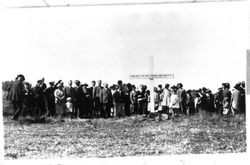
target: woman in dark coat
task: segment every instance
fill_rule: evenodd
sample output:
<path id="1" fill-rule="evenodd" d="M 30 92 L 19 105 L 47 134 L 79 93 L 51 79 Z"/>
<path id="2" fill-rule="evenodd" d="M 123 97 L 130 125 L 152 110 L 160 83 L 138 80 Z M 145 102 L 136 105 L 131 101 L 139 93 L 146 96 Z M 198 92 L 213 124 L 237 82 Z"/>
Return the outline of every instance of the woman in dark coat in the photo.
<path id="1" fill-rule="evenodd" d="M 207 109 L 207 111 L 211 114 L 213 114 L 215 112 L 214 101 L 214 96 L 211 91 L 212 90 L 207 89 L 206 94 Z"/>
<path id="2" fill-rule="evenodd" d="M 34 112 L 34 94 L 32 90 L 31 89 L 31 84 L 30 84 L 27 82 L 25 82 L 24 85 L 24 92 L 23 107 L 25 114 L 24 112 L 24 116 L 29 115 L 29 116 L 33 116 Z"/>
<path id="3" fill-rule="evenodd" d="M 83 90 L 80 92 L 81 96 L 80 95 L 81 101 L 80 106 L 81 104 L 80 118 L 86 118 L 90 117 L 90 107 L 91 99 L 89 94 L 87 90 L 87 86 L 88 86 L 87 83 L 83 84 L 81 89 Z"/>

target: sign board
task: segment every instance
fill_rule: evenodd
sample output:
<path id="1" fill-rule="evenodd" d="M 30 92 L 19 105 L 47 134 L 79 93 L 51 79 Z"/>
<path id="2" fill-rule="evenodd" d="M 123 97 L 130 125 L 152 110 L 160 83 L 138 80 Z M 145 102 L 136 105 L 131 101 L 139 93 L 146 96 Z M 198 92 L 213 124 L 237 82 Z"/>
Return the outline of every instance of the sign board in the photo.
<path id="1" fill-rule="evenodd" d="M 132 74 L 134 75 L 129 75 L 129 78 L 132 79 L 157 79 L 170 78 L 174 78 L 174 74 Z"/>

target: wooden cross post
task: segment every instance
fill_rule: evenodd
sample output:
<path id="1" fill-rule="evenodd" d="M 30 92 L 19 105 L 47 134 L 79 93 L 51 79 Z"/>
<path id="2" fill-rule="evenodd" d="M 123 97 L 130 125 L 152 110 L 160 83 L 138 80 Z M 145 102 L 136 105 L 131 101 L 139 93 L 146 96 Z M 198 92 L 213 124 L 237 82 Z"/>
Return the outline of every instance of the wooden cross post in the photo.
<path id="1" fill-rule="evenodd" d="M 159 78 L 157 79 L 170 78 L 174 78 L 174 74 L 154 74 L 154 65 L 153 56 L 150 56 L 149 59 L 149 74 L 129 75 L 129 78 L 132 79 L 149 79 L 149 83 L 150 97 L 150 105 L 149 103 L 150 108 L 150 112 L 155 112 L 154 107 L 155 107 L 154 98 L 154 79 Z"/>

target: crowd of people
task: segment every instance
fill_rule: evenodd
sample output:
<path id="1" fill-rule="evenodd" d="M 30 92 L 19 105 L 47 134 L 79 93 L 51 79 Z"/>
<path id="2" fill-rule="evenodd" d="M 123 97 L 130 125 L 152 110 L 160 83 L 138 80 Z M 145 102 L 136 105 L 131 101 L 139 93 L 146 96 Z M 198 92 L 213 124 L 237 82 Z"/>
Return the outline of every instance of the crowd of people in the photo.
<path id="1" fill-rule="evenodd" d="M 218 88 L 217 92 L 214 95 L 211 90 L 204 87 L 197 90 L 185 90 L 182 83 L 179 83 L 170 87 L 170 84 L 165 84 L 164 89 L 161 84 L 154 88 L 152 96 L 154 103 L 154 110 L 150 110 L 149 104 L 151 100 L 151 94 L 146 85 L 141 85 L 138 87 L 129 83 L 123 83 L 120 79 L 117 83 L 110 86 L 100 80 L 92 82 L 91 87 L 86 83 L 82 83 L 78 80 L 74 80 L 74 86 L 72 80 L 69 81 L 67 86 L 65 86 L 62 80 L 49 82 L 49 86 L 47 88 L 44 78 L 38 80 L 36 86 L 31 86 L 31 84 L 25 81 L 25 76 L 21 74 L 16 77 L 8 94 L 7 99 L 10 100 L 15 111 L 13 118 L 13 120 L 18 120 L 20 115 L 42 118 L 51 117 L 57 117 L 62 118 L 66 117 L 71 118 L 100 118 L 121 117 L 133 115 L 135 114 L 149 116 L 150 117 L 152 113 L 159 115 L 160 120 L 163 113 L 166 114 L 169 118 L 181 115 L 181 114 L 188 115 L 203 111 L 206 111 L 211 114 L 218 113 L 224 115 L 228 114 L 243 113 L 245 112 L 245 82 L 239 82 L 230 90 L 230 83 L 222 83 L 222 87 Z"/>

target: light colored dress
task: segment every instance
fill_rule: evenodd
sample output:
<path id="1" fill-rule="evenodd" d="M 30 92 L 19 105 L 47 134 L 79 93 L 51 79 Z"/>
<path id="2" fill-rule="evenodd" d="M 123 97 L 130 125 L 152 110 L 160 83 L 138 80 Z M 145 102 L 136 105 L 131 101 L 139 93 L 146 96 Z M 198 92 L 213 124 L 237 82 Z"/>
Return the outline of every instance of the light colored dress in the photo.
<path id="1" fill-rule="evenodd" d="M 65 92 L 64 91 L 60 89 L 56 89 L 54 93 L 55 99 L 55 105 L 56 115 L 59 115 L 60 116 L 64 114 L 65 112 L 65 98 L 64 100 L 65 96 Z"/>
<path id="2" fill-rule="evenodd" d="M 66 101 L 66 112 L 69 113 L 73 112 L 73 104 L 72 103 L 68 101 L 67 103 Z"/>
<path id="3" fill-rule="evenodd" d="M 239 90 L 235 89 L 232 91 L 232 108 L 236 110 L 239 110 L 240 108 L 240 104 L 241 94 Z"/>
<path id="4" fill-rule="evenodd" d="M 179 105 L 179 99 L 177 94 L 172 94 L 170 98 L 170 108 L 175 108 L 176 109 L 180 108 Z"/>
<path id="5" fill-rule="evenodd" d="M 169 106 L 170 104 L 170 99 L 171 93 L 169 89 L 164 89 L 163 93 L 162 106 Z"/>

